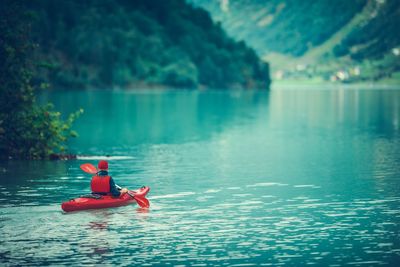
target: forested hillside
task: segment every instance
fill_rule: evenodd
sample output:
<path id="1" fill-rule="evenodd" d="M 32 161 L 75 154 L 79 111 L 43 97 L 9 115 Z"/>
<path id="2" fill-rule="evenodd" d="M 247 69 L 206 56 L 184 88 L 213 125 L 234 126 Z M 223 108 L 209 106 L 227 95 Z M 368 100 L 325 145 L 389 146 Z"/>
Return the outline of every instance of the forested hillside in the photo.
<path id="1" fill-rule="evenodd" d="M 371 17 L 358 25 L 346 36 L 343 39 L 340 44 L 337 45 L 334 50 L 336 56 L 350 55 L 354 60 L 361 60 L 366 58 L 379 59 L 387 52 L 400 45 L 400 36 L 398 28 L 400 24 L 400 0 L 387 0 L 385 1 L 376 1 L 377 3 L 374 9 L 370 11 Z"/>
<path id="2" fill-rule="evenodd" d="M 400 23 L 400 0 L 337 0 L 333 1 L 323 0 L 316 1 L 276 0 L 265 1 L 259 0 L 214 1 L 210 0 L 188 0 L 195 6 L 200 6 L 205 8 L 211 13 L 214 20 L 219 21 L 229 34 L 238 40 L 245 40 L 251 47 L 255 48 L 259 55 L 271 62 L 276 79 L 307 78 L 315 78 L 325 80 L 340 80 L 345 82 L 390 79 L 400 79 L 400 65 L 399 61 L 400 38 L 397 28 Z"/>
<path id="3" fill-rule="evenodd" d="M 32 26 L 34 40 L 38 43 L 36 61 L 42 67 L 36 81 L 49 81 L 52 87 L 79 88 L 130 88 L 160 86 L 179 88 L 268 88 L 270 82 L 268 64 L 261 61 L 253 50 L 246 46 L 244 42 L 237 42 L 227 36 L 220 26 L 213 23 L 208 13 L 200 8 L 193 7 L 182 0 L 90 0 L 86 1 L 74 0 L 64 1 L 42 0 L 24 1 L 35 16 Z"/>
<path id="4" fill-rule="evenodd" d="M 277 52 L 299 56 L 303 55 L 309 48 L 316 46 L 322 43 L 349 21 L 355 14 L 361 10 L 367 0 L 358 0 L 348 1 L 344 0 L 328 1 L 312 1 L 308 0 L 304 1 L 292 0 L 272 0 L 268 1 L 258 0 L 218 1 L 207 0 L 190 0 L 198 6 L 203 6 L 212 13 L 215 20 L 221 21 L 223 26 L 234 36 L 239 39 L 247 40 L 262 55 L 271 52 Z"/>

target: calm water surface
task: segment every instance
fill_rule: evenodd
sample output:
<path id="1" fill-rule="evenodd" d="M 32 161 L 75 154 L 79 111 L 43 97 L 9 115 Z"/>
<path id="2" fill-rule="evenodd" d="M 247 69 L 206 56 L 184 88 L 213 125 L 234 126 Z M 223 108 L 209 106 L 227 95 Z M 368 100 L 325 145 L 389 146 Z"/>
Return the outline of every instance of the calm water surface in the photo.
<path id="1" fill-rule="evenodd" d="M 69 143 L 71 150 L 85 157 L 72 161 L 12 161 L 0 163 L 0 266 L 31 265 L 96 265 L 187 266 L 316 265 L 331 266 L 352 265 L 357 266 L 396 265 L 400 259 L 400 90 L 377 89 L 363 90 L 345 89 L 273 90 L 269 92 L 224 91 L 150 91 L 128 92 L 90 91 L 56 92 L 42 96 L 41 101 L 51 100 L 61 112 L 71 112 L 81 107 L 86 110 L 75 126 L 81 137 Z M 89 192 L 90 177 L 78 168 L 84 162 L 96 163 L 104 155 L 110 155 L 110 171 L 118 184 L 129 187 L 150 186 L 151 210 L 141 210 L 135 205 L 112 209 L 87 211 L 66 214 L 61 211 L 61 202 Z"/>

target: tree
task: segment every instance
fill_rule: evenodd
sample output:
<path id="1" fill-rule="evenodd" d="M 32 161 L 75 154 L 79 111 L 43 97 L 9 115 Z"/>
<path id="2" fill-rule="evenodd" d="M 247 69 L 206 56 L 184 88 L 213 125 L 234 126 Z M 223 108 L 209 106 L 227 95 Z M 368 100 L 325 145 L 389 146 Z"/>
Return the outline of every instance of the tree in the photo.
<path id="1" fill-rule="evenodd" d="M 61 120 L 59 112 L 54 111 L 52 105 L 40 106 L 35 102 L 35 90 L 31 82 L 34 66 L 31 55 L 35 46 L 30 38 L 30 23 L 32 19 L 32 14 L 28 12 L 20 2 L 9 0 L 5 0 L 0 3 L 0 96 L 0 158 L 24 158 L 28 159 L 47 158 L 53 153 L 65 151 L 65 143 L 68 137 L 77 135 L 71 130 L 71 126 L 76 117 L 83 112 L 82 110 L 70 115 L 66 121 Z"/>

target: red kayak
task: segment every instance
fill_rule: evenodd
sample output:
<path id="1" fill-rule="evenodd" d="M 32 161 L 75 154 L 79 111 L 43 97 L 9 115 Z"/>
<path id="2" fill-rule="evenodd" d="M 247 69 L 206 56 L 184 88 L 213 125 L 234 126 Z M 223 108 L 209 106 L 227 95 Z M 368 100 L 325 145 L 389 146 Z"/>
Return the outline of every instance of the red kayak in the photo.
<path id="1" fill-rule="evenodd" d="M 98 209 L 116 207 L 124 206 L 133 203 L 137 202 L 141 206 L 149 205 L 148 201 L 145 197 L 151 188 L 145 186 L 135 191 L 131 190 L 121 196 L 117 198 L 110 196 L 92 195 L 84 196 L 69 200 L 69 201 L 62 203 L 61 208 L 66 212 L 77 211 L 81 210 L 94 209 Z M 146 202 L 146 204 L 142 203 Z"/>

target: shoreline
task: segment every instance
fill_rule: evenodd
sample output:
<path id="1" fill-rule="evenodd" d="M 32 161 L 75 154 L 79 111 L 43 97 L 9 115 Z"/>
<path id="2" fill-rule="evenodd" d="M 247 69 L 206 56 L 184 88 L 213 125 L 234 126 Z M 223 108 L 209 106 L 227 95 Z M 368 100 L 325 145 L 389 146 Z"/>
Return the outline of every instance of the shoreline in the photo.
<path id="1" fill-rule="evenodd" d="M 270 88 L 271 90 L 290 89 L 304 89 L 308 88 L 313 89 L 362 89 L 400 89 L 400 81 L 397 83 L 370 82 L 352 83 L 337 83 L 326 81 L 301 80 L 286 80 L 284 81 L 273 81 Z"/>

